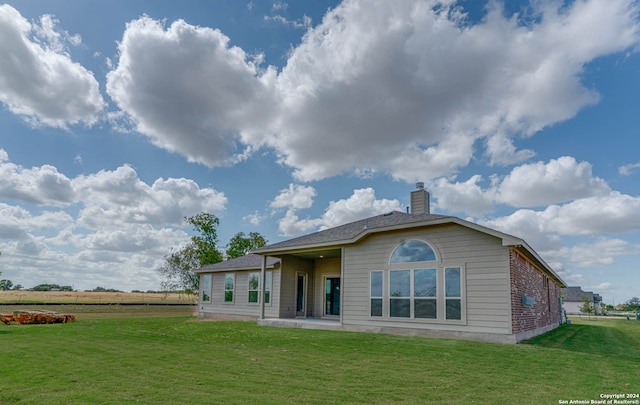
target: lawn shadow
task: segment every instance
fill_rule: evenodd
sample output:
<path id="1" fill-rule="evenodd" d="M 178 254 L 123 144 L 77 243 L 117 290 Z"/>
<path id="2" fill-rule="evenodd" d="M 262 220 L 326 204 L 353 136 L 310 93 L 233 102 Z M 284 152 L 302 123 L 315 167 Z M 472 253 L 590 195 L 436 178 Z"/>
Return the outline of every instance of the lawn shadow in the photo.
<path id="1" fill-rule="evenodd" d="M 564 350 L 624 359 L 636 359 L 640 361 L 640 349 L 629 334 L 638 332 L 617 327 L 626 325 L 614 325 L 594 322 L 592 323 L 584 323 L 563 325 L 553 330 L 523 342 L 523 344 Z M 617 323 L 626 321 L 613 321 Z"/>

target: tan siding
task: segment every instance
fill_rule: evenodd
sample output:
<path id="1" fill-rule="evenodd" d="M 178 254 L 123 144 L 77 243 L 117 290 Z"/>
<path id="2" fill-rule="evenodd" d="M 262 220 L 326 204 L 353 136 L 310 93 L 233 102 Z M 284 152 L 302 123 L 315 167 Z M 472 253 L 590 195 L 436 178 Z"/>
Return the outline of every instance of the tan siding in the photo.
<path id="1" fill-rule="evenodd" d="M 340 261 L 339 257 L 334 259 L 320 259 L 316 261 L 314 278 L 313 278 L 315 287 L 314 290 L 315 292 L 313 298 L 314 303 L 313 306 L 314 310 L 313 317 L 322 317 L 324 314 L 324 301 L 325 297 L 324 294 L 325 290 L 324 283 L 324 276 L 330 274 L 340 276 Z"/>
<path id="2" fill-rule="evenodd" d="M 296 275 L 298 271 L 306 272 L 308 276 L 307 308 L 308 312 L 313 310 L 312 298 L 313 294 L 313 261 L 291 256 L 284 256 L 281 263 L 282 281 L 281 287 L 280 317 L 285 318 L 294 318 L 296 306 Z"/>
<path id="3" fill-rule="evenodd" d="M 343 323 L 349 324 L 427 328 L 431 329 L 496 333 L 511 333 L 509 267 L 509 249 L 502 246 L 500 239 L 454 224 L 437 227 L 396 232 L 380 235 L 374 235 L 357 244 L 345 248 L 343 291 L 344 296 Z M 437 267 L 460 266 L 465 267 L 466 297 L 466 325 L 413 321 L 409 322 L 386 319 L 382 320 L 369 318 L 369 271 L 388 269 L 389 256 L 398 243 L 409 238 L 421 239 L 429 243 L 436 251 L 438 258 Z M 388 287 L 388 281 L 385 274 L 385 291 Z"/>
<path id="4" fill-rule="evenodd" d="M 226 273 L 221 272 L 212 274 L 212 286 L 211 303 L 201 303 L 198 311 L 208 314 L 216 314 L 237 315 L 258 317 L 260 313 L 260 305 L 256 303 L 248 303 L 248 276 L 250 272 L 258 272 L 254 270 L 249 271 L 235 271 L 235 278 L 234 303 L 224 303 L 224 282 Z M 265 306 L 265 316 L 270 317 L 278 317 L 278 311 L 280 276 L 280 270 L 271 270 L 272 274 L 272 291 L 271 295 L 272 303 Z"/>

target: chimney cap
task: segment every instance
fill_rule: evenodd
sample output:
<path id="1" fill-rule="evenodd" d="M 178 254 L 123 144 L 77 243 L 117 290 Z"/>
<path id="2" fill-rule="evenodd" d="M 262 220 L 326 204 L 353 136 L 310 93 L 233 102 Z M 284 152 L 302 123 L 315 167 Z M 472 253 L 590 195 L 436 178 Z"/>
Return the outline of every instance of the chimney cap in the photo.
<path id="1" fill-rule="evenodd" d="M 419 189 L 424 189 L 424 182 L 417 182 L 416 184 L 416 188 Z"/>

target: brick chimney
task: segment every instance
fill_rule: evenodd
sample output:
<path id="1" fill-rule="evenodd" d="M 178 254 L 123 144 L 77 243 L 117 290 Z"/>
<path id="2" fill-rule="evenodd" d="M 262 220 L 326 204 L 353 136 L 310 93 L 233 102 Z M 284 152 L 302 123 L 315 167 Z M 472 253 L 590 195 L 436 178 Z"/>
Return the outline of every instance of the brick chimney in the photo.
<path id="1" fill-rule="evenodd" d="M 430 214 L 430 195 L 424 188 L 424 183 L 419 181 L 416 185 L 416 190 L 412 191 L 410 196 L 410 200 L 411 214 L 415 215 L 426 214 Z"/>

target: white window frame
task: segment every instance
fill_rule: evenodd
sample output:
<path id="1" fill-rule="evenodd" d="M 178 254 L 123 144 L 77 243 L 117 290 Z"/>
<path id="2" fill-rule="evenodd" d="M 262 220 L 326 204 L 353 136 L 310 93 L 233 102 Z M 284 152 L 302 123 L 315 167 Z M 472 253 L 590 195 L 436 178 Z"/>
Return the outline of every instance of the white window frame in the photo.
<path id="1" fill-rule="evenodd" d="M 386 306 L 384 297 L 385 293 L 385 271 L 381 270 L 374 270 L 370 271 L 369 282 L 369 318 L 376 319 L 384 318 Z M 381 287 L 379 296 L 373 295 L 372 290 L 373 273 L 380 273 L 381 281 Z M 372 315 L 372 299 L 377 299 L 381 300 L 381 315 Z"/>
<path id="2" fill-rule="evenodd" d="M 235 300 L 235 273 L 231 272 L 232 273 L 225 273 L 224 290 L 223 300 L 225 304 L 234 304 Z M 230 275 L 232 282 L 231 289 L 227 289 L 227 279 Z M 231 291 L 231 299 L 229 302 L 227 299 L 227 293 Z"/>
<path id="3" fill-rule="evenodd" d="M 369 278 L 369 319 L 381 321 L 420 323 L 455 324 L 460 325 L 466 325 L 466 271 L 465 264 L 442 262 L 439 253 L 427 240 L 420 238 L 411 238 L 425 243 L 433 250 L 436 260 L 433 261 L 390 263 L 392 254 L 403 241 L 399 241 L 390 251 L 388 266 L 383 272 L 383 316 L 371 316 L 371 300 L 376 297 L 371 296 L 371 274 L 380 270 L 371 270 Z M 436 318 L 415 318 L 415 299 L 435 299 L 433 298 L 415 296 L 415 270 L 429 270 L 436 269 L 436 294 L 435 298 L 436 308 Z M 391 271 L 410 270 L 410 297 L 398 297 L 394 299 L 410 299 L 410 317 L 391 317 L 391 301 L 395 298 L 391 294 Z M 450 268 L 457 268 L 460 272 L 460 297 L 446 297 L 446 270 Z M 446 307 L 447 299 L 457 299 L 460 303 L 460 319 L 447 319 Z"/>
<path id="4" fill-rule="evenodd" d="M 265 284 L 265 304 L 266 306 L 270 306 L 272 302 L 272 288 L 273 272 L 269 270 L 267 270 L 265 276 L 266 279 Z M 262 294 L 259 295 L 262 296 Z"/>
<path id="5" fill-rule="evenodd" d="M 248 288 L 247 303 L 251 305 L 256 305 L 260 303 L 260 294 L 261 290 L 260 286 L 261 272 L 249 272 L 248 277 L 247 286 Z M 251 281 L 252 275 L 256 277 L 258 284 L 256 289 L 251 289 Z M 255 293 L 256 301 L 251 301 L 252 292 Z"/>
<path id="6" fill-rule="evenodd" d="M 213 275 L 209 273 L 206 273 L 201 275 L 200 286 L 201 284 L 200 294 L 201 302 L 206 303 L 211 303 L 212 295 L 212 283 Z M 208 299 L 205 300 L 205 292 L 208 296 Z M 207 289 L 207 284 L 204 280 L 208 279 L 208 287 Z"/>
<path id="7" fill-rule="evenodd" d="M 444 289 L 443 293 L 444 297 L 443 307 L 444 313 L 444 317 L 445 321 L 450 322 L 460 322 L 466 320 L 465 301 L 465 289 L 464 280 L 465 278 L 464 267 L 460 266 L 447 266 L 443 268 L 443 275 Z M 446 288 L 446 271 L 449 269 L 458 269 L 460 273 L 459 274 L 459 278 L 460 286 L 459 284 L 460 296 L 448 296 Z M 460 319 L 451 318 L 451 319 L 447 318 L 446 308 L 446 300 L 460 300 Z"/>

